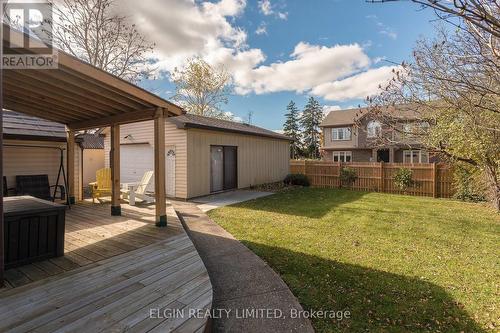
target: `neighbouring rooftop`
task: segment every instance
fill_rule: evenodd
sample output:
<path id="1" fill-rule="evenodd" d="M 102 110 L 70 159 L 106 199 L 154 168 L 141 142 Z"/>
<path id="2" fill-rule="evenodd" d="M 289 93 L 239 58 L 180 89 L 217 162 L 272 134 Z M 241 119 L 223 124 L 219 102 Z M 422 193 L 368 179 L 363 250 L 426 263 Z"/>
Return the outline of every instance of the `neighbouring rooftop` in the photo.
<path id="1" fill-rule="evenodd" d="M 4 138 L 9 139 L 30 139 L 58 141 L 65 142 L 66 140 L 66 130 L 65 125 L 35 117 L 12 111 L 4 110 L 3 117 L 3 128 Z"/>
<path id="2" fill-rule="evenodd" d="M 340 126 L 347 125 L 351 125 L 368 114 L 368 107 L 359 107 L 361 108 L 356 108 L 332 111 L 328 113 L 321 123 L 320 127 Z M 416 113 L 414 109 L 406 105 L 402 105 L 395 107 L 388 107 L 383 110 L 383 112 L 388 112 L 394 117 L 402 120 L 415 119 Z"/>

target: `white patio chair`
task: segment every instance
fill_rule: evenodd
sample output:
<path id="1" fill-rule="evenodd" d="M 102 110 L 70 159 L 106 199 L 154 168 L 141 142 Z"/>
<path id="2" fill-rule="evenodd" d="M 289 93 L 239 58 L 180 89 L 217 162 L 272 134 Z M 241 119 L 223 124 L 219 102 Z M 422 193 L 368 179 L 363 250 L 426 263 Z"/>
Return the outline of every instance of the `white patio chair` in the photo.
<path id="1" fill-rule="evenodd" d="M 155 199 L 151 196 L 146 194 L 146 190 L 152 179 L 154 172 L 152 171 L 146 171 L 143 176 L 140 182 L 136 183 L 128 183 L 122 184 L 121 192 L 124 198 L 129 200 L 130 205 L 134 205 L 136 198 L 148 203 L 153 203 Z"/>

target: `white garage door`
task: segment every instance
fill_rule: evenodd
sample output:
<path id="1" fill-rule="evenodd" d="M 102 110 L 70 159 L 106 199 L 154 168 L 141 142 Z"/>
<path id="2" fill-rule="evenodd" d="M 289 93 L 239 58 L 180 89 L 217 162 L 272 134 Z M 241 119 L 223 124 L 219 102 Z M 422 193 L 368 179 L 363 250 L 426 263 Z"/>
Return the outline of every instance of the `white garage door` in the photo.
<path id="1" fill-rule="evenodd" d="M 120 162 L 121 182 L 137 182 L 141 180 L 145 172 L 150 170 L 154 170 L 154 152 L 152 147 L 148 144 L 139 144 L 137 145 L 121 145 L 120 152 Z M 154 191 L 154 181 L 153 179 L 147 189 L 147 191 Z"/>
<path id="2" fill-rule="evenodd" d="M 154 170 L 154 151 L 152 146 L 148 144 L 138 144 L 136 145 L 121 145 L 120 157 L 121 171 L 121 182 L 136 182 L 140 181 L 145 172 L 150 170 Z M 170 163 L 167 163 L 166 177 L 167 183 L 166 185 L 167 195 L 175 196 L 175 185 L 168 185 L 172 180 L 175 184 L 175 167 L 172 168 L 172 161 L 170 158 Z M 146 191 L 154 192 L 154 176 Z M 173 164 L 175 165 L 175 154 L 174 156 Z"/>

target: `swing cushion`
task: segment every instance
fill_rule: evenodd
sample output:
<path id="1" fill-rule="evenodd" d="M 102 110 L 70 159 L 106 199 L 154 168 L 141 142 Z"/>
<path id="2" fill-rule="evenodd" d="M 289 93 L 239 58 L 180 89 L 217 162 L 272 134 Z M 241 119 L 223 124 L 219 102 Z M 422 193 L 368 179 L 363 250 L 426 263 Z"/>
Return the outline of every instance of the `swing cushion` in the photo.
<path id="1" fill-rule="evenodd" d="M 45 200 L 54 201 L 54 199 L 51 194 L 51 188 L 56 187 L 49 185 L 48 175 L 16 175 L 16 187 L 17 195 L 28 195 Z M 60 199 L 64 200 L 65 195 L 65 191 L 63 185 L 58 185 L 58 190 L 59 188 L 61 194 Z"/>

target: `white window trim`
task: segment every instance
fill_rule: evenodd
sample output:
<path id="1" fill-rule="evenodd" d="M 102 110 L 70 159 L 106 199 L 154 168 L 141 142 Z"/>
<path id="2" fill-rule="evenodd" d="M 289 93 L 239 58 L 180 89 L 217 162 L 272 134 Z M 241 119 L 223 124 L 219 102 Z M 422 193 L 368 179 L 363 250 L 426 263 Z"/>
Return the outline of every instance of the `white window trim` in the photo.
<path id="1" fill-rule="evenodd" d="M 429 155 L 427 151 L 423 150 L 404 150 L 403 153 L 403 163 L 408 164 L 425 163 L 429 163 Z M 418 159 L 417 161 L 413 161 L 413 152 L 418 152 Z M 427 162 L 422 162 L 422 158 L 425 156 L 427 156 Z M 409 153 L 410 161 L 406 161 L 406 157 L 407 153 Z"/>
<path id="2" fill-rule="evenodd" d="M 352 162 L 352 151 L 333 151 L 332 154 L 332 161 L 337 162 L 347 163 L 347 159 L 348 155 L 350 157 L 350 161 L 348 162 Z M 338 161 L 335 161 L 335 157 L 337 156 L 338 157 Z"/>
<path id="3" fill-rule="evenodd" d="M 349 127 L 335 127 L 337 128 L 332 128 L 331 133 L 331 141 L 351 141 L 352 139 L 352 129 Z M 338 139 L 338 133 L 336 139 L 334 134 L 335 132 L 336 131 L 340 131 L 340 129 L 343 133 L 344 138 L 342 139 Z M 348 134 L 347 136 L 345 135 Z"/>
<path id="4" fill-rule="evenodd" d="M 382 128 L 380 122 L 376 121 L 370 121 L 367 125 L 367 138 L 375 138 L 380 136 L 381 134 Z M 373 134 L 372 131 L 372 127 L 373 129 Z M 378 131 L 377 129 L 378 127 Z"/>

